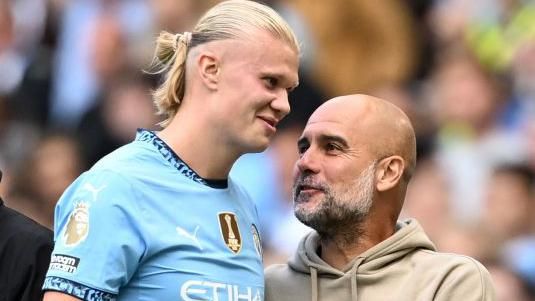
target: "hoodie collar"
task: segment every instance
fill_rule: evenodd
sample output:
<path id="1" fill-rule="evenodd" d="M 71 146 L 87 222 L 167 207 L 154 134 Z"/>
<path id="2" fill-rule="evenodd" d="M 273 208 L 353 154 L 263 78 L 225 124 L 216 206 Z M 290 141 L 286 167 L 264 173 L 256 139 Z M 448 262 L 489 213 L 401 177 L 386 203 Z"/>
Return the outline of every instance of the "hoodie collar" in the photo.
<path id="1" fill-rule="evenodd" d="M 318 297 L 318 277 L 328 275 L 330 279 L 347 277 L 351 284 L 351 301 L 357 297 L 357 275 L 360 273 L 373 273 L 390 264 L 416 249 L 422 249 L 437 250 L 429 239 L 419 224 L 415 219 L 409 219 L 404 221 L 399 221 L 396 226 L 396 232 L 390 237 L 369 249 L 352 260 L 344 270 L 339 270 L 331 266 L 322 259 L 317 253 L 319 245 L 319 236 L 315 230 L 306 235 L 300 242 L 296 253 L 288 262 L 289 266 L 294 270 L 301 273 L 310 275 L 311 279 L 312 295 L 313 301 L 317 301 Z"/>
<path id="2" fill-rule="evenodd" d="M 316 253 L 319 246 L 319 236 L 316 231 L 312 231 L 302 238 L 298 246 L 296 254 L 290 259 L 289 264 L 293 268 L 298 271 L 307 270 L 309 266 L 318 268 L 319 274 L 329 274 L 341 276 L 350 270 L 357 262 L 366 263 L 388 256 L 395 256 L 392 259 L 402 256 L 416 248 L 420 248 L 437 250 L 416 219 L 408 219 L 403 221 L 398 221 L 396 225 L 396 231 L 393 235 L 364 252 L 358 256 L 342 271 L 331 266 L 327 263 Z M 363 257 L 363 261 L 358 259 Z"/>

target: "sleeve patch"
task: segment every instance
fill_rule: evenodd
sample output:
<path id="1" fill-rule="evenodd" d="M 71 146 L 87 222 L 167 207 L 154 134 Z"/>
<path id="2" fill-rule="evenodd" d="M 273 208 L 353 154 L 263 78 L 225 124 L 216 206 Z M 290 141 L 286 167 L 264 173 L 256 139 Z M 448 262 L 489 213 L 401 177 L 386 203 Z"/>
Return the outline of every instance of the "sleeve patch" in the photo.
<path id="1" fill-rule="evenodd" d="M 116 295 L 106 292 L 95 289 L 73 281 L 58 277 L 49 277 L 51 276 L 45 278 L 43 290 L 48 290 L 61 292 L 72 296 L 76 297 L 85 301 L 117 301 Z"/>
<path id="2" fill-rule="evenodd" d="M 52 254 L 49 269 L 52 270 L 56 270 L 61 271 L 72 274 L 76 272 L 77 270 L 80 259 L 76 257 L 60 254 Z"/>

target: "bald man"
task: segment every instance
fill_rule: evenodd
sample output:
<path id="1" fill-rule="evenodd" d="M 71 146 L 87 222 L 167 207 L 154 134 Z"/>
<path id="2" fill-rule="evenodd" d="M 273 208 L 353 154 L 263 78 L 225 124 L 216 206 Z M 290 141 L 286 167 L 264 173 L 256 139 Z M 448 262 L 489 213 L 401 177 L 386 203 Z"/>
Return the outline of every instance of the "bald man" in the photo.
<path id="1" fill-rule="evenodd" d="M 464 300 L 495 300 L 494 292 L 488 271 L 477 261 L 466 256 L 438 253 L 434 246 L 416 220 L 398 221 L 408 184 L 415 167 L 416 155 L 416 141 L 414 131 L 408 118 L 399 108 L 384 100 L 365 95 L 349 95 L 328 100 L 312 114 L 298 142 L 299 158 L 295 165 L 294 178 L 294 208 L 296 217 L 302 222 L 315 230 L 302 239 L 296 253 L 287 264 L 270 266 L 266 270 L 266 301 L 333 300 Z"/>

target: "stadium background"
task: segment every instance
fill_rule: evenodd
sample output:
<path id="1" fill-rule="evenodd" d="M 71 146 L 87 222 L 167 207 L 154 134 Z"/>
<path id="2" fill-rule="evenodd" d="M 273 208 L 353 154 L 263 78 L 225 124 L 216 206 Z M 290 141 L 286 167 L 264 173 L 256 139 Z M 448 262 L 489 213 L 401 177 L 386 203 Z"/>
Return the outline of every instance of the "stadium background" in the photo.
<path id="1" fill-rule="evenodd" d="M 291 96 L 292 114 L 282 123 L 272 146 L 265 153 L 243 156 L 231 173 L 246 185 L 259 208 L 266 264 L 283 261 L 291 254 L 299 239 L 308 229 L 297 222 L 291 212 L 291 172 L 296 156 L 296 140 L 310 113 L 324 100 L 337 95 L 353 93 L 367 93 L 383 97 L 397 104 L 410 116 L 418 136 L 418 168 L 408 193 L 403 217 L 417 217 L 439 249 L 473 256 L 483 262 L 491 272 L 501 300 L 535 300 L 535 0 L 384 0 L 380 1 L 334 0 L 324 1 L 280 0 L 267 2 L 290 22 L 302 43 L 301 85 Z M 7 204 L 51 228 L 54 204 L 67 185 L 100 157 L 133 139 L 136 128 L 158 129 L 149 91 L 158 81 L 140 72 L 149 64 L 156 34 L 163 29 L 174 32 L 190 31 L 193 21 L 216 0 L 0 0 L 0 168 L 5 172 L 0 191 Z"/>

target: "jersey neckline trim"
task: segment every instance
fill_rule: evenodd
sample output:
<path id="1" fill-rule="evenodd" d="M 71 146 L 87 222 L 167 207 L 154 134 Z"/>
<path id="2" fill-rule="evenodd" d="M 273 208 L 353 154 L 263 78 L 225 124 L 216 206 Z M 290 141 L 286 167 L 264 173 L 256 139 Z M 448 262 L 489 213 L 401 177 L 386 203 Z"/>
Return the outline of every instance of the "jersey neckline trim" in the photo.
<path id="1" fill-rule="evenodd" d="M 209 187 L 217 189 L 224 189 L 228 188 L 228 179 L 217 180 L 211 179 L 206 179 L 201 177 L 180 158 L 165 142 L 152 131 L 144 129 L 138 129 L 136 135 L 135 141 L 147 142 L 153 145 L 162 156 L 183 175 L 188 178 L 196 182 Z"/>

